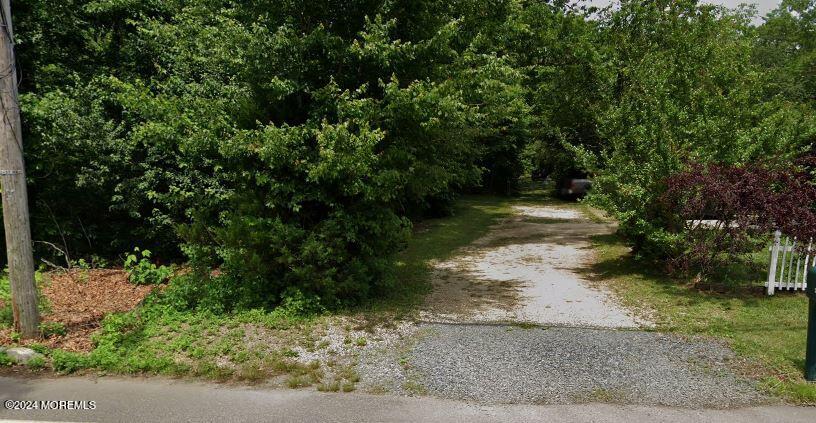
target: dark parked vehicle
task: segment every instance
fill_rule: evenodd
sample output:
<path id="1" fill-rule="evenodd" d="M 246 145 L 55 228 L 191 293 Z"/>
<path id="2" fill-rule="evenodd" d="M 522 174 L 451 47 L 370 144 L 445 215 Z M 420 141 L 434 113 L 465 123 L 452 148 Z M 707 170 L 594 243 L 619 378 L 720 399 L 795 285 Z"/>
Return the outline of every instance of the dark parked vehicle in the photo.
<path id="1" fill-rule="evenodd" d="M 556 193 L 559 197 L 569 199 L 577 199 L 586 195 L 591 188 L 593 182 L 585 176 L 580 177 L 568 177 L 560 179 L 556 185 Z"/>
<path id="2" fill-rule="evenodd" d="M 543 169 L 538 169 L 531 172 L 531 179 L 534 181 L 544 181 L 546 180 L 549 173 L 547 170 Z"/>

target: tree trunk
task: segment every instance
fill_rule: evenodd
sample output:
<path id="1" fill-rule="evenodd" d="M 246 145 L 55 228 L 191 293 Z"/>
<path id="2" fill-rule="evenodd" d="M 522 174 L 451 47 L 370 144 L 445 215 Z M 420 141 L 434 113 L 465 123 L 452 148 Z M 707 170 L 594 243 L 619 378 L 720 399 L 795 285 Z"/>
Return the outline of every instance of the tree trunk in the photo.
<path id="1" fill-rule="evenodd" d="M 0 130 L 0 182 L 2 186 L 2 204 L 14 320 L 15 328 L 23 338 L 33 338 L 39 336 L 39 316 L 37 304 L 37 292 L 34 276 L 34 268 L 26 183 L 23 155 L 19 104 L 17 98 L 17 80 L 13 47 L 13 32 L 11 23 L 10 0 L 2 0 L 0 39 L 0 106 L 2 122 Z"/>

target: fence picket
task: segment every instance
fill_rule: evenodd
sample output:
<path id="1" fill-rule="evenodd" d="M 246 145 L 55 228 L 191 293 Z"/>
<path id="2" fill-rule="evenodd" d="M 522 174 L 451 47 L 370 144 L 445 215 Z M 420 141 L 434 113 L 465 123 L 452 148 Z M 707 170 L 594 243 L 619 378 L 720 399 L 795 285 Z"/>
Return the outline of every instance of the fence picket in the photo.
<path id="1" fill-rule="evenodd" d="M 795 238 L 786 237 L 783 245 L 781 231 L 775 231 L 773 245 L 768 248 L 770 252 L 770 260 L 766 285 L 768 295 L 773 295 L 776 290 L 805 290 L 807 286 L 807 272 L 816 265 L 816 255 L 814 251 L 813 238 L 809 239 L 807 249 L 802 248 L 804 242 Z"/>
<path id="2" fill-rule="evenodd" d="M 798 290 L 800 289 L 804 289 L 806 281 L 806 276 L 809 269 L 808 264 L 809 266 L 810 253 L 812 246 L 812 237 L 809 241 L 808 246 L 805 253 L 804 259 L 803 266 L 801 270 L 801 277 L 797 278 L 798 282 L 794 289 Z M 796 271 L 799 273 L 799 270 Z"/>
<path id="3" fill-rule="evenodd" d="M 789 247 L 789 243 L 790 239 L 786 236 L 784 247 L 782 253 L 782 257 L 780 269 L 779 281 L 779 288 L 781 288 L 784 281 L 785 271 L 787 256 L 787 252 Z"/>
<path id="4" fill-rule="evenodd" d="M 767 295 L 773 295 L 776 285 L 776 277 L 778 260 L 779 256 L 779 252 L 781 240 L 781 231 L 777 230 L 774 234 L 774 242 L 771 248 L 771 254 L 769 271 L 767 283 Z"/>
<path id="5" fill-rule="evenodd" d="M 790 285 L 794 270 L 793 268 L 794 254 L 797 242 L 797 240 L 794 236 L 794 239 L 790 249 L 790 254 L 789 254 L 787 266 L 788 266 L 787 277 L 785 281 L 785 289 L 788 290 L 790 289 Z"/>
<path id="6" fill-rule="evenodd" d="M 792 276 L 794 276 L 795 269 L 793 267 L 793 263 L 795 254 L 794 254 L 797 242 L 797 241 L 794 237 L 790 250 L 788 260 L 788 269 L 786 275 L 786 279 L 785 288 L 786 290 L 790 289 L 790 284 Z"/>

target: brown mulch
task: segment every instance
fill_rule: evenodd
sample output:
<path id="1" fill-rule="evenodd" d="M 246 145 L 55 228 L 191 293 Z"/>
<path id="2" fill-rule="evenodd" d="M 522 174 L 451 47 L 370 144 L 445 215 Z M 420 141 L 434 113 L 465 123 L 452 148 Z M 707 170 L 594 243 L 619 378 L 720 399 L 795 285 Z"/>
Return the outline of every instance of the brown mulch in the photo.
<path id="1" fill-rule="evenodd" d="M 109 313 L 128 311 L 137 306 L 155 286 L 138 286 L 129 282 L 125 271 L 120 269 L 91 269 L 60 271 L 48 273 L 44 282 L 41 286 L 42 296 L 46 298 L 48 311 L 42 315 L 42 322 L 58 322 L 63 324 L 66 330 L 66 335 L 53 335 L 45 339 L 23 342 L 23 344 L 36 342 L 50 347 L 79 352 L 86 352 L 92 349 L 91 335 L 99 328 L 102 318 Z M 7 345 L 12 343 L 12 329 L 6 328 L 0 331 L 0 344 Z"/>

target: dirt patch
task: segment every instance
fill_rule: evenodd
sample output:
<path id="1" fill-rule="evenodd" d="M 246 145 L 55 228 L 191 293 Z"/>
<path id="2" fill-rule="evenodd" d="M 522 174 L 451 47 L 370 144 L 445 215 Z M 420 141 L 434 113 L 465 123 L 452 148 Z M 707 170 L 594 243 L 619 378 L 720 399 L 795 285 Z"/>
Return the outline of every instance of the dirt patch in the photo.
<path id="1" fill-rule="evenodd" d="M 24 341 L 23 344 L 36 342 L 52 348 L 59 348 L 70 351 L 81 352 L 90 351 L 93 347 L 90 337 L 98 328 L 103 317 L 110 313 L 128 311 L 137 306 L 152 290 L 155 286 L 138 286 L 129 282 L 126 272 L 120 269 L 92 269 L 88 270 L 74 270 L 49 273 L 40 289 L 47 305 L 47 312 L 42 315 L 43 323 L 59 323 L 64 330 L 65 334 L 53 334 L 47 338 L 34 341 Z M 5 328 L 0 331 L 0 344 L 12 344 L 12 328 Z"/>
<path id="2" fill-rule="evenodd" d="M 499 320 L 516 308 L 520 300 L 520 290 L 519 283 L 512 281 L 493 281 L 480 278 L 475 269 L 475 264 L 482 260 L 486 252 L 475 250 L 465 255 L 447 261 L 434 264 L 434 269 L 432 275 L 433 291 L 425 300 L 424 311 L 434 316 L 433 320 L 456 320 L 464 316 L 470 316 L 477 315 L 485 319 L 494 319 Z M 428 320 L 428 315 L 423 317 Z"/>

